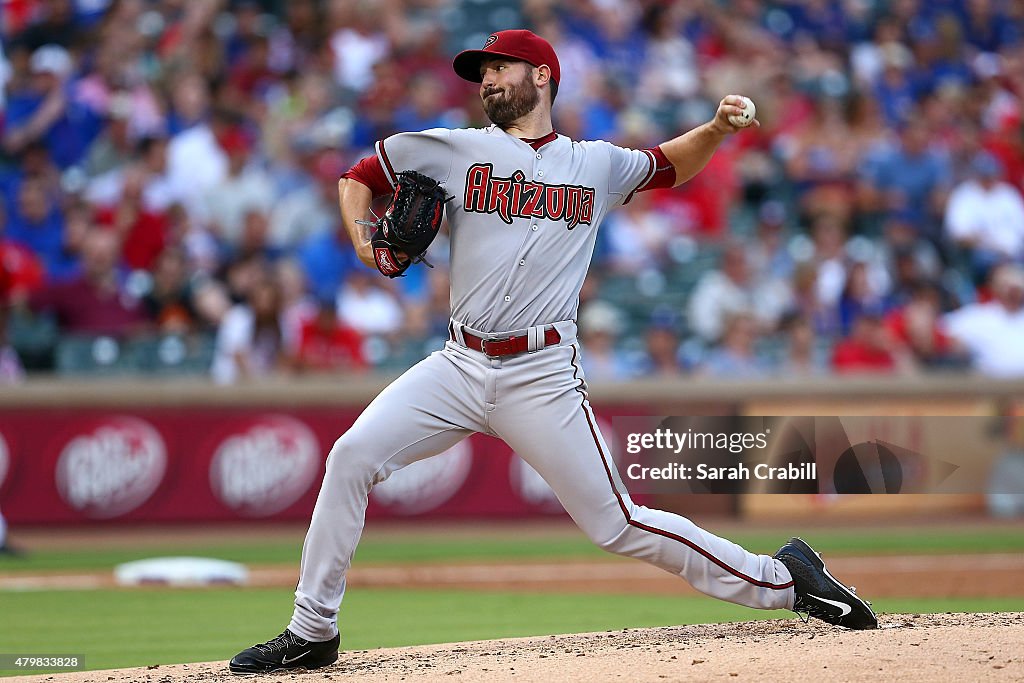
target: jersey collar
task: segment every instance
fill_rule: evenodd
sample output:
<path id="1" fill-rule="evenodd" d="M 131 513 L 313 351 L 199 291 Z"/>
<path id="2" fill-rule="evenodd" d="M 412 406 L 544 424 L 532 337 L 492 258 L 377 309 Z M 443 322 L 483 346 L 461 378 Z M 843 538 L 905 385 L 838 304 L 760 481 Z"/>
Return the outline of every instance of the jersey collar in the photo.
<path id="1" fill-rule="evenodd" d="M 557 131 L 553 130 L 546 135 L 539 138 L 519 138 L 525 143 L 531 146 L 534 150 L 538 150 L 543 146 L 555 140 L 558 136 Z"/>
<path id="2" fill-rule="evenodd" d="M 558 135 L 557 131 L 553 130 L 546 135 L 539 138 L 520 138 L 513 136 L 494 124 L 492 124 L 486 129 L 490 131 L 498 131 L 515 138 L 528 145 L 535 150 L 538 150 L 545 145 L 557 139 Z"/>

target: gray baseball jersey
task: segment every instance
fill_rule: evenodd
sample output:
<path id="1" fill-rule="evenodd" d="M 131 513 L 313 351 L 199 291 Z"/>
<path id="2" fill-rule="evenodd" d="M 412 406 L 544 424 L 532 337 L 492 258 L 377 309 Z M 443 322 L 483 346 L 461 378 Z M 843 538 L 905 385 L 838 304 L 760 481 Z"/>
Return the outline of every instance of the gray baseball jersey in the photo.
<path id="1" fill-rule="evenodd" d="M 634 504 L 621 482 L 590 406 L 575 325 L 577 299 L 593 252 L 597 230 L 606 212 L 649 184 L 658 173 L 660 150 L 634 152 L 603 142 L 576 142 L 554 134 L 529 144 L 493 127 L 479 130 L 436 130 L 395 135 L 377 144 L 378 169 L 393 186 L 398 171 L 415 170 L 439 180 L 454 198 L 446 205 L 451 232 L 452 339 L 385 389 L 333 446 L 304 547 L 290 631 L 307 640 L 324 641 L 334 637 L 348 569 L 360 536 L 370 489 L 400 468 L 443 451 L 476 431 L 501 438 L 546 480 L 568 513 L 585 534 L 604 550 L 644 560 L 686 579 L 694 588 L 721 599 L 763 609 L 792 608 L 795 596 L 789 569 L 771 556 L 753 554 L 696 526 L 684 517 Z M 498 355 L 470 340 L 505 338 L 511 333 L 525 336 L 524 352 Z"/>
<path id="2" fill-rule="evenodd" d="M 416 170 L 439 181 L 453 198 L 445 207 L 451 233 L 451 306 L 453 319 L 476 329 L 492 332 L 519 330 L 535 325 L 575 319 L 579 294 L 592 258 L 598 227 L 609 210 L 629 199 L 632 193 L 655 175 L 655 158 L 651 152 L 624 149 L 602 141 L 574 142 L 561 134 L 537 149 L 494 125 L 483 129 L 438 129 L 394 135 L 376 144 L 376 153 L 392 186 L 399 171 Z"/>

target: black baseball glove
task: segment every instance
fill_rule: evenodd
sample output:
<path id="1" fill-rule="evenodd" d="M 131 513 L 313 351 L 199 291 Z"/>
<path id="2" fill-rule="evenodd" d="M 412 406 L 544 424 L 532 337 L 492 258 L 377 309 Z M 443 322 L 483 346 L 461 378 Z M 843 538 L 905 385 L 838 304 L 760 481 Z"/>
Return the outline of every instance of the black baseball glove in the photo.
<path id="1" fill-rule="evenodd" d="M 442 222 L 446 193 L 437 181 L 415 171 L 404 171 L 398 174 L 398 180 L 390 203 L 382 217 L 375 222 L 359 221 L 375 228 L 370 238 L 376 264 L 381 273 L 391 278 L 402 276 L 411 265 L 422 261 L 430 266 L 423 256 L 437 234 Z"/>

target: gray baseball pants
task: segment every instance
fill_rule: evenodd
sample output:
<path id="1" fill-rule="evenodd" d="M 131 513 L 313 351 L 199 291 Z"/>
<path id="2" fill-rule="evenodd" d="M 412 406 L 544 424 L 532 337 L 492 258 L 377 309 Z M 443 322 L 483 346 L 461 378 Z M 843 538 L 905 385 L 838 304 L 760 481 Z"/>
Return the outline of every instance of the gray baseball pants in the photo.
<path id="1" fill-rule="evenodd" d="M 362 531 L 370 489 L 406 465 L 442 452 L 476 431 L 501 438 L 547 481 L 572 519 L 595 544 L 609 552 L 641 559 L 685 579 L 697 590 L 720 599 L 760 609 L 793 608 L 792 578 L 784 565 L 770 556 L 753 554 L 731 542 L 704 531 L 685 517 L 633 504 L 619 478 L 588 401 L 574 322 L 554 323 L 562 338 L 558 345 L 515 356 L 492 358 L 452 341 L 404 373 L 375 398 L 347 432 L 334 443 L 304 545 L 290 631 L 309 641 L 329 640 L 338 632 L 337 615 L 345 590 L 345 577 Z M 460 340 L 463 326 L 455 326 L 455 338 Z M 543 333 L 531 337 L 543 345 Z"/>

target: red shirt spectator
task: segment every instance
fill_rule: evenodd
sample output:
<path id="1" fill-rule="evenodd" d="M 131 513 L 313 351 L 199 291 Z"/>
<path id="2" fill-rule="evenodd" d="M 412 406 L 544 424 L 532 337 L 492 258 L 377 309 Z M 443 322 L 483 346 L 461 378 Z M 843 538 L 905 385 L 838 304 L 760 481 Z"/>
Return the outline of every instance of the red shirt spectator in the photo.
<path id="1" fill-rule="evenodd" d="M 897 369 L 897 357 L 893 350 L 894 345 L 880 318 L 873 315 L 863 315 L 854 322 L 853 329 L 850 336 L 836 344 L 833 353 L 832 365 L 837 373 L 856 373 L 860 372 L 891 373 Z"/>
<path id="2" fill-rule="evenodd" d="M 122 290 L 117 281 L 116 266 L 119 246 L 116 236 L 108 231 L 94 229 L 86 236 L 83 246 L 83 276 L 68 282 L 56 284 L 35 293 L 30 300 L 30 306 L 35 310 L 53 312 L 62 331 L 73 334 L 124 336 L 142 330 L 145 320 L 137 301 Z"/>
<path id="3" fill-rule="evenodd" d="M 13 242 L 0 239 L 0 306 L 9 297 L 16 298 L 22 295 L 26 295 L 39 288 L 43 283 L 45 272 L 42 264 L 37 256 L 29 249 L 22 245 Z"/>
<path id="4" fill-rule="evenodd" d="M 164 249 L 167 241 L 168 223 L 166 215 L 132 207 L 119 206 L 100 209 L 96 213 L 96 221 L 99 225 L 114 227 L 123 235 L 122 258 L 125 265 L 132 269 L 148 270 L 154 267 L 156 259 Z"/>
<path id="5" fill-rule="evenodd" d="M 367 364 L 362 352 L 362 339 L 361 335 L 338 320 L 333 299 L 322 302 L 317 315 L 302 325 L 295 364 L 299 369 L 327 371 L 348 370 L 364 370 Z"/>

